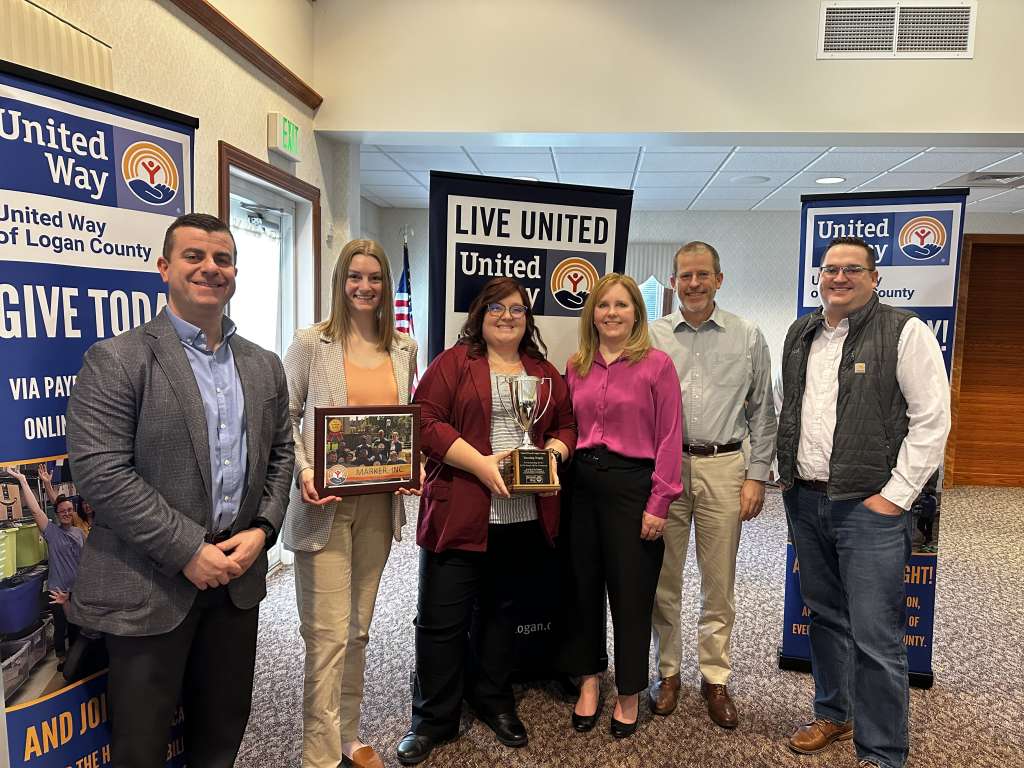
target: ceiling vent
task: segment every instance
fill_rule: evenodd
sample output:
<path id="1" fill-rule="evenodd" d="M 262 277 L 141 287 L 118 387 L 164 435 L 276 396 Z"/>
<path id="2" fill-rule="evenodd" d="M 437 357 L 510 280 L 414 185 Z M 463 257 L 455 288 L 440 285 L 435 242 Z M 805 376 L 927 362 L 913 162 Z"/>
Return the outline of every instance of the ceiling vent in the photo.
<path id="1" fill-rule="evenodd" d="M 993 172 L 981 171 L 979 172 L 971 172 L 945 182 L 938 186 L 945 187 L 966 187 L 1008 189 L 1024 184 L 1024 172 Z"/>
<path id="2" fill-rule="evenodd" d="M 821 4 L 817 58 L 822 59 L 845 58 L 863 59 L 874 58 L 972 58 L 978 0 L 823 0 Z"/>

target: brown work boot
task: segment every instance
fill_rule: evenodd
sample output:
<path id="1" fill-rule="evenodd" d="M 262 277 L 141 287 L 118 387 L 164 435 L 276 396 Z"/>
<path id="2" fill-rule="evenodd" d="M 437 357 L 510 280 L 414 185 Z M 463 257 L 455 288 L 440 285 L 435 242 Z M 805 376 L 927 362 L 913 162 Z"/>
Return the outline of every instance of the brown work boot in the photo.
<path id="1" fill-rule="evenodd" d="M 649 708 L 654 714 L 666 716 L 672 713 L 678 704 L 680 685 L 680 675 L 677 673 L 666 678 L 662 678 L 652 684 L 649 689 L 648 694 Z"/>
<path id="2" fill-rule="evenodd" d="M 834 742 L 849 740 L 853 738 L 853 724 L 851 720 L 845 723 L 836 723 L 819 718 L 812 722 L 799 727 L 789 739 L 788 745 L 791 750 L 803 754 L 814 754 L 822 751 Z"/>
<path id="3" fill-rule="evenodd" d="M 722 684 L 711 684 L 702 678 L 701 687 L 701 693 L 706 702 L 709 716 L 719 727 L 730 729 L 735 728 L 738 724 L 738 714 L 735 706 L 728 693 L 726 685 Z"/>

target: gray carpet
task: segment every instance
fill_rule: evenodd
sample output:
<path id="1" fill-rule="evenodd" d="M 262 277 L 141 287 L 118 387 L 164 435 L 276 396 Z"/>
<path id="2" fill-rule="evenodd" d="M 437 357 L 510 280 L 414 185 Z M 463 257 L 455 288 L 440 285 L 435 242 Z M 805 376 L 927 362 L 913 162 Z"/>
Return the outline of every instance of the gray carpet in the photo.
<path id="1" fill-rule="evenodd" d="M 602 686 L 607 698 L 601 725 L 589 734 L 576 734 L 569 726 L 571 703 L 561 700 L 553 688 L 526 688 L 520 691 L 518 711 L 530 732 L 530 745 L 517 751 L 498 744 L 485 725 L 464 716 L 461 739 L 435 750 L 427 766 L 624 766 L 646 768 L 665 766 L 850 766 L 856 764 L 849 742 L 815 757 L 797 757 L 783 745 L 793 726 L 808 719 L 813 690 L 809 675 L 778 670 L 775 652 L 781 636 L 785 550 L 785 520 L 778 494 L 769 494 L 764 514 L 746 526 L 739 553 L 737 588 L 738 615 L 733 643 L 733 678 L 729 688 L 740 710 L 741 726 L 733 733 L 724 732 L 708 721 L 698 690 L 695 643 L 684 652 L 683 693 L 679 709 L 668 718 L 652 717 L 642 703 L 640 728 L 633 737 L 617 743 L 607 732 L 607 719 L 614 700 L 610 676 Z M 935 687 L 911 692 L 911 767 L 986 766 L 1005 768 L 1024 767 L 1024 663 L 1020 646 L 1024 636 L 1024 600 L 1020 586 L 1024 563 L 1020 533 L 1024 519 L 1024 489 L 965 488 L 948 491 L 943 498 L 934 659 Z M 271 579 L 269 598 L 263 603 L 253 712 L 237 765 L 300 767 L 303 642 L 298 634 L 292 573 L 288 568 Z M 410 710 L 409 674 L 413 664 L 413 627 L 417 574 L 413 524 L 407 526 L 405 541 L 394 548 L 384 578 L 371 633 L 361 737 L 377 748 L 389 766 L 398 765 L 393 749 L 408 727 Z M 695 627 L 697 612 L 697 577 L 691 545 L 685 578 L 683 617 Z"/>

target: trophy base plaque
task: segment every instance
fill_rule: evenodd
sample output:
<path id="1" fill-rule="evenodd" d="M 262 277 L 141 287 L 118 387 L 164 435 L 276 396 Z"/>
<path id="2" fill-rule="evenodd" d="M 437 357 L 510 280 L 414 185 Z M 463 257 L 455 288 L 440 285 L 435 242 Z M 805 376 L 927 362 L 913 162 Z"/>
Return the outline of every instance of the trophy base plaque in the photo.
<path id="1" fill-rule="evenodd" d="M 510 493 L 515 494 L 547 492 L 561 490 L 557 475 L 557 465 L 554 452 L 538 449 L 517 448 L 509 456 L 505 473 L 505 484 Z"/>

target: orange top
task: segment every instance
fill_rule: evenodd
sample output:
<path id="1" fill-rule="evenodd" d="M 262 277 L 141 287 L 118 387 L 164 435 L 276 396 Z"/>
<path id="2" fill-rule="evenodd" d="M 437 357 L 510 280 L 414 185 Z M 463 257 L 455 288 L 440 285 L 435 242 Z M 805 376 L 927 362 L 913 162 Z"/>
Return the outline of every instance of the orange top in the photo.
<path id="1" fill-rule="evenodd" d="M 344 361 L 347 391 L 347 403 L 351 406 L 388 405 L 399 405 L 397 386 L 390 357 L 375 368 L 364 368 L 354 364 L 346 357 Z"/>

